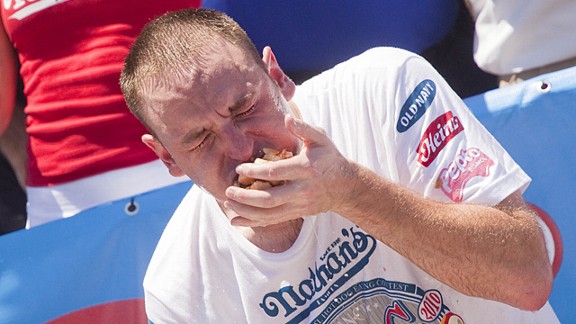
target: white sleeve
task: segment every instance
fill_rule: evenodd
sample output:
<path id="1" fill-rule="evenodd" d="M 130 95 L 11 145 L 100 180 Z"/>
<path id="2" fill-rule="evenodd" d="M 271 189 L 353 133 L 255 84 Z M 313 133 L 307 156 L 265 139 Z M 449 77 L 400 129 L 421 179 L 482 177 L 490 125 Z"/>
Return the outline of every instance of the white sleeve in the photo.
<path id="1" fill-rule="evenodd" d="M 388 136 L 387 147 L 393 147 L 399 182 L 427 197 L 443 201 L 470 202 L 488 205 L 496 204 L 518 189 L 525 190 L 529 183 L 530 179 L 489 132 L 479 122 L 464 103 L 430 64 L 417 55 L 401 50 L 395 50 L 396 62 L 400 61 L 402 65 L 398 66 L 394 97 L 386 99 L 395 108 L 393 121 L 395 127 L 385 130 Z"/>
<path id="2" fill-rule="evenodd" d="M 426 61 L 416 54 L 400 49 L 388 47 L 372 48 L 303 84 L 296 93 L 296 100 L 306 120 L 325 129 L 332 139 L 346 156 L 370 168 L 382 176 L 436 200 L 494 205 L 519 189 L 525 190 L 531 179 L 526 175 L 488 131 L 484 128 L 436 70 Z"/>

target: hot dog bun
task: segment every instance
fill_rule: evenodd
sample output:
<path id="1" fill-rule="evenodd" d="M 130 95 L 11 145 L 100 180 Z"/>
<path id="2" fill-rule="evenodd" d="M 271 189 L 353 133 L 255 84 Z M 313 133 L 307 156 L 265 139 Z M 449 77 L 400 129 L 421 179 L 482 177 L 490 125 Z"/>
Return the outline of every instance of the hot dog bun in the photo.
<path id="1" fill-rule="evenodd" d="M 246 189 L 261 190 L 265 189 L 282 184 L 284 181 L 266 181 L 247 177 L 240 175 L 235 183 L 235 185 Z M 268 163 L 268 162 L 291 158 L 293 155 L 293 153 L 284 149 L 280 151 L 269 148 L 263 148 L 264 156 L 261 158 L 256 158 L 254 161 L 255 164 Z"/>

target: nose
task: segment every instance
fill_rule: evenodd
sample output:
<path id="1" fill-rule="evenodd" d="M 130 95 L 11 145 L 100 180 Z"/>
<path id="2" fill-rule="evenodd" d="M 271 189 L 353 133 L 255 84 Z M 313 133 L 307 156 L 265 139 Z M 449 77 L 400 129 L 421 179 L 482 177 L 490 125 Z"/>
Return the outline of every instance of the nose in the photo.
<path id="1" fill-rule="evenodd" d="M 224 127 L 224 135 L 221 139 L 223 143 L 223 148 L 228 156 L 232 159 L 240 161 L 247 161 L 251 158 L 253 153 L 254 141 L 252 137 L 246 132 L 240 129 L 233 124 L 229 124 Z"/>

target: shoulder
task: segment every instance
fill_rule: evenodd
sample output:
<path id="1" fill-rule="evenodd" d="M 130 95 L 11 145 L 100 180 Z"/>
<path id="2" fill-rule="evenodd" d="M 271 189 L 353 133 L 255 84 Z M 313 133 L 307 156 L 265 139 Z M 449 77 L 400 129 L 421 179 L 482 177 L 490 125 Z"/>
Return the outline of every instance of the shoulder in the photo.
<path id="1" fill-rule="evenodd" d="M 184 197 L 167 224 L 157 244 L 147 270 L 145 282 L 156 276 L 157 273 L 174 270 L 168 264 L 172 262 L 178 263 L 181 258 L 189 256 L 191 247 L 195 245 L 194 240 L 198 236 L 200 219 L 199 214 L 202 208 L 201 191 L 195 184 Z"/>
<path id="2" fill-rule="evenodd" d="M 183 314 L 187 314 L 189 308 L 186 304 L 192 294 L 188 293 L 196 290 L 194 276 L 195 276 L 198 262 L 198 243 L 202 238 L 202 234 L 200 214 L 202 210 L 206 209 L 202 200 L 202 192 L 195 184 L 185 196 L 168 223 L 155 249 L 146 271 L 143 282 L 147 316 L 154 322 L 165 322 L 168 318 L 173 320 L 178 317 L 178 322 L 183 322 Z"/>
<path id="3" fill-rule="evenodd" d="M 384 47 L 377 47 L 371 48 L 352 58 L 352 60 L 357 60 L 363 62 L 381 62 L 386 65 L 401 64 L 402 62 L 411 58 L 419 58 L 420 56 L 413 52 L 401 48 L 382 46 Z"/>
<path id="4" fill-rule="evenodd" d="M 357 69 L 368 71 L 380 71 L 384 70 L 392 72 L 402 68 L 410 62 L 420 62 L 427 65 L 428 64 L 424 58 L 417 54 L 403 49 L 392 47 L 376 47 L 367 50 L 358 55 L 353 57 L 346 61 L 336 66 L 335 68 L 341 68 L 348 65 L 352 66 Z"/>
<path id="5" fill-rule="evenodd" d="M 300 91 L 313 91 L 317 91 L 322 88 L 329 87 L 344 81 L 347 83 L 362 83 L 366 80 L 388 80 L 397 78 L 404 75 L 409 71 L 426 71 L 433 70 L 432 66 L 423 58 L 417 54 L 403 49 L 392 47 L 375 47 L 367 50 L 338 64 L 318 75 L 306 81 L 299 87 Z"/>

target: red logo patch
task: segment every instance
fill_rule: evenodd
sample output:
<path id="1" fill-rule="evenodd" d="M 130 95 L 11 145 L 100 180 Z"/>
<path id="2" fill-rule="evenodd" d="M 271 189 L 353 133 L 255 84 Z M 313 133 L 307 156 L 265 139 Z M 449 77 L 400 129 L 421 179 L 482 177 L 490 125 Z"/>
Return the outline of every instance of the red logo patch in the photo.
<path id="1" fill-rule="evenodd" d="M 455 202 L 461 202 L 463 199 L 463 191 L 468 181 L 477 176 L 488 176 L 490 167 L 494 165 L 493 160 L 477 148 L 471 148 L 466 150 L 462 149 L 460 153 L 456 157 L 453 162 L 450 163 L 447 168 L 442 169 L 436 183 L 436 187 L 441 189 L 449 198 Z"/>
<path id="2" fill-rule="evenodd" d="M 421 319 L 426 322 L 431 322 L 437 318 L 441 313 L 443 305 L 443 300 L 442 296 L 438 291 L 434 290 L 428 290 L 424 295 L 419 305 L 418 310 L 418 314 Z"/>
<path id="3" fill-rule="evenodd" d="M 418 162 L 427 168 L 435 159 L 441 150 L 446 146 L 449 141 L 462 131 L 465 129 L 457 116 L 453 116 L 452 112 L 446 112 L 446 113 L 438 117 L 428 126 L 421 139 L 417 150 L 418 156 Z"/>

